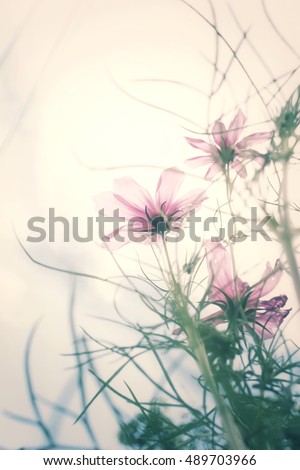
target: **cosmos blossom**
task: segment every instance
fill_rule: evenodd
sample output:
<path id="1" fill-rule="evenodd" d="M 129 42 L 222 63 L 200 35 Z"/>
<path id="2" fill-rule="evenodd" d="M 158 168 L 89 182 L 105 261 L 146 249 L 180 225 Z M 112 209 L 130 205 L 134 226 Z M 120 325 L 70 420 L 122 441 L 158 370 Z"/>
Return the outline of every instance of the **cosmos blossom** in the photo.
<path id="1" fill-rule="evenodd" d="M 260 279 L 252 289 L 247 282 L 243 282 L 240 278 L 233 278 L 230 255 L 226 249 L 219 243 L 207 242 L 205 247 L 206 251 L 206 259 L 210 277 L 210 286 L 209 300 L 217 305 L 222 309 L 206 318 L 212 320 L 217 324 L 222 323 L 225 318 L 224 312 L 230 308 L 242 308 L 246 318 L 259 336 L 265 339 L 269 339 L 273 337 L 286 316 L 288 315 L 291 309 L 283 309 L 287 301 L 287 296 L 283 295 L 275 296 L 268 300 L 261 300 L 261 298 L 269 294 L 278 284 L 282 276 L 282 268 L 279 260 L 277 260 L 274 268 L 268 263 Z"/>
<path id="2" fill-rule="evenodd" d="M 113 231 L 105 236 L 105 240 L 108 244 L 109 249 L 116 249 L 129 242 L 150 243 L 161 241 L 168 232 L 178 229 L 183 226 L 184 222 L 190 211 L 199 209 L 203 201 L 207 198 L 201 189 L 192 190 L 178 197 L 179 191 L 185 176 L 185 173 L 174 167 L 163 171 L 158 181 L 154 198 L 149 192 L 130 177 L 125 177 L 114 180 L 114 187 L 113 191 L 104 192 L 96 196 L 94 200 L 99 213 L 106 216 L 114 214 L 123 219 L 123 225 L 116 226 Z"/>
<path id="3" fill-rule="evenodd" d="M 239 109 L 227 129 L 222 121 L 216 121 L 212 128 L 212 144 L 197 138 L 186 137 L 187 142 L 195 148 L 200 150 L 205 154 L 186 160 L 187 165 L 193 169 L 202 165 L 210 165 L 205 177 L 211 179 L 218 173 L 224 171 L 228 168 L 234 169 L 241 178 L 247 177 L 247 171 L 245 166 L 242 162 L 247 159 L 252 159 L 261 165 L 265 162 L 264 158 L 257 152 L 250 147 L 259 144 L 271 138 L 272 132 L 261 132 L 251 134 L 240 139 L 245 124 L 246 118 L 241 109 Z"/>

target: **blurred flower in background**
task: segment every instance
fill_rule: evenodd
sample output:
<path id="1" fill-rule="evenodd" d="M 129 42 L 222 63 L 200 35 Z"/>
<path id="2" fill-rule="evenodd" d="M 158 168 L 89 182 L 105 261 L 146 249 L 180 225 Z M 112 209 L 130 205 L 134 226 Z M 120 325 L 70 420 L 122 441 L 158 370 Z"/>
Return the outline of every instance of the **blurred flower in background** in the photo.
<path id="1" fill-rule="evenodd" d="M 186 162 L 189 167 L 194 168 L 204 165 L 211 164 L 205 176 L 206 178 L 211 179 L 221 171 L 225 172 L 228 167 L 232 169 L 242 178 L 247 177 L 247 171 L 245 165 L 245 160 L 250 159 L 261 165 L 265 162 L 264 158 L 254 151 L 251 147 L 266 141 L 271 138 L 272 132 L 262 132 L 254 133 L 240 139 L 244 129 L 246 118 L 241 109 L 239 109 L 229 125 L 228 130 L 222 121 L 216 121 L 212 128 L 212 135 L 213 143 L 209 143 L 201 139 L 189 137 L 186 137 L 187 142 L 193 147 L 203 151 L 204 155 L 188 159 Z"/>

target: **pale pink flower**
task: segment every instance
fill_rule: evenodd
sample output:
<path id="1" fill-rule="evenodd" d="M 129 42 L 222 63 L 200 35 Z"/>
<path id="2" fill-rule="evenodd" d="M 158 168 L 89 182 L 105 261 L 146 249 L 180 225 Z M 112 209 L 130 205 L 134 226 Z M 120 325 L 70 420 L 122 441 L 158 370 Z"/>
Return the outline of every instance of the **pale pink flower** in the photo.
<path id="1" fill-rule="evenodd" d="M 213 303 L 215 303 L 222 309 L 206 318 L 208 320 L 212 320 L 217 324 L 221 323 L 226 319 L 224 311 L 231 308 L 242 308 L 246 319 L 256 332 L 260 336 L 264 339 L 269 339 L 273 337 L 286 316 L 288 315 L 291 309 L 283 309 L 287 301 L 287 295 L 280 295 L 267 300 L 261 300 L 261 298 L 269 294 L 276 287 L 280 280 L 282 275 L 282 268 L 279 260 L 277 260 L 274 268 L 268 263 L 259 282 L 252 289 L 247 282 L 244 282 L 239 278 L 234 279 L 231 264 L 230 255 L 226 249 L 219 243 L 207 242 L 205 247 L 206 251 L 206 259 L 210 277 L 210 285 L 209 300 Z"/>
<path id="2" fill-rule="evenodd" d="M 142 243 L 150 243 L 161 241 L 168 232 L 177 230 L 183 226 L 186 218 L 191 210 L 199 209 L 203 201 L 207 198 L 201 189 L 192 190 L 179 197 L 177 196 L 185 176 L 185 173 L 176 168 L 170 168 L 163 171 L 158 181 L 154 198 L 151 196 L 148 190 L 139 185 L 136 181 L 129 177 L 125 177 L 114 180 L 114 190 L 101 193 L 94 198 L 95 204 L 101 215 L 110 216 L 117 211 L 117 215 L 123 218 L 123 225 L 119 226 L 112 232 L 106 235 L 105 241 L 107 242 L 110 249 L 115 249 L 131 241 Z"/>
<path id="3" fill-rule="evenodd" d="M 193 147 L 201 150 L 205 154 L 185 160 L 189 167 L 194 168 L 203 165 L 210 165 L 205 178 L 212 179 L 218 173 L 224 171 L 228 168 L 234 169 L 239 176 L 243 178 L 247 177 L 247 171 L 243 162 L 247 159 L 252 159 L 261 165 L 265 162 L 264 158 L 257 152 L 250 147 L 261 143 L 271 138 L 272 132 L 264 132 L 254 133 L 240 139 L 245 124 L 246 118 L 240 108 L 238 110 L 227 130 L 223 122 L 219 121 L 215 122 L 212 128 L 212 144 L 197 138 L 186 137 L 187 142 Z"/>

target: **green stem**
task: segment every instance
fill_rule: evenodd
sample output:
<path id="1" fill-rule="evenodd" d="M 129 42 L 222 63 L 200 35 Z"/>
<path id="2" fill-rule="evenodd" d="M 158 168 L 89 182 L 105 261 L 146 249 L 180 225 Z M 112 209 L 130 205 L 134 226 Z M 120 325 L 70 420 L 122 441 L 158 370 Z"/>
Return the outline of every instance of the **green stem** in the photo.
<path id="1" fill-rule="evenodd" d="M 291 273 L 298 301 L 299 306 L 300 308 L 300 275 L 298 266 L 293 245 L 293 230 L 290 219 L 289 207 L 288 192 L 288 161 L 285 161 L 283 165 L 282 193 L 283 201 L 283 208 L 281 220 L 281 223 L 283 230 L 281 233 L 280 237 L 284 247 Z"/>
<path id="2" fill-rule="evenodd" d="M 207 385 L 211 392 L 215 400 L 218 411 L 221 417 L 223 426 L 227 436 L 227 439 L 231 449 L 246 449 L 246 447 L 240 432 L 233 418 L 231 411 L 220 393 L 212 371 L 204 344 L 199 335 L 198 331 L 196 330 L 192 321 L 185 323 L 185 330 L 187 334 L 190 347 L 194 353 L 200 372 L 202 373 Z"/>
<path id="3" fill-rule="evenodd" d="M 236 296 L 236 300 L 238 300 L 238 296 L 237 291 L 238 293 L 237 284 L 237 272 L 235 260 L 233 242 L 232 244 L 231 239 L 228 243 L 231 259 L 233 275 Z M 228 205 L 230 212 L 231 217 L 233 218 L 234 214 L 231 202 L 232 191 L 229 173 L 229 168 L 227 168 L 226 171 L 225 175 L 226 179 L 226 192 Z"/>
<path id="4" fill-rule="evenodd" d="M 214 398 L 217 408 L 220 415 L 228 443 L 231 449 L 247 449 L 240 432 L 233 418 L 232 414 L 220 392 L 212 371 L 204 344 L 196 328 L 188 310 L 188 302 L 180 284 L 176 280 L 165 241 L 163 241 L 168 266 L 170 273 L 170 291 L 172 292 L 176 307 L 173 312 L 187 334 L 187 338 L 190 349 L 193 353 L 200 372 L 203 376 L 208 387 Z"/>

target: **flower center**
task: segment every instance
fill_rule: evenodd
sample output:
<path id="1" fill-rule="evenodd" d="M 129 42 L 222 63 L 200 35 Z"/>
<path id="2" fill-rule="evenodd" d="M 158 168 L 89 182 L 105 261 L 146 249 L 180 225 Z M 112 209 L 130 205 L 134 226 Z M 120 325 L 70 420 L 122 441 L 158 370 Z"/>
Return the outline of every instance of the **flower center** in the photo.
<path id="1" fill-rule="evenodd" d="M 218 152 L 224 164 L 228 164 L 232 162 L 234 160 L 235 154 L 235 149 L 229 146 L 225 146 L 227 145 L 224 143 L 223 144 Z"/>
<path id="2" fill-rule="evenodd" d="M 148 231 L 153 234 L 154 233 L 164 236 L 164 234 L 172 229 L 172 221 L 176 221 L 180 220 L 180 216 L 174 219 L 172 218 L 179 212 L 181 212 L 180 208 L 176 210 L 169 215 L 164 212 L 163 208 L 167 202 L 164 202 L 160 207 L 161 212 L 153 217 L 150 216 L 147 206 L 145 206 L 145 213 L 148 221 L 151 227 Z"/>
<path id="3" fill-rule="evenodd" d="M 170 228 L 168 222 L 162 215 L 157 215 L 153 217 L 150 222 L 154 232 L 162 235 L 171 229 Z"/>

